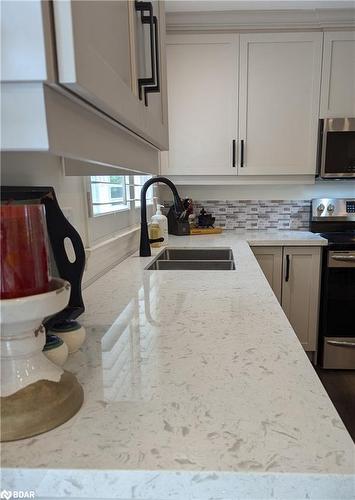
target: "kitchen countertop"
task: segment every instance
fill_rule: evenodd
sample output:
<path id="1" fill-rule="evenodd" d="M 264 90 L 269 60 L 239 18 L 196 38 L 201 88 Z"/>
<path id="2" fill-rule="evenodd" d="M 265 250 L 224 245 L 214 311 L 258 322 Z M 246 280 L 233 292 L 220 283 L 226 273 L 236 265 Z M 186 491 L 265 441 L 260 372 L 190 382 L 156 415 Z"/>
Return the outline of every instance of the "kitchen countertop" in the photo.
<path id="1" fill-rule="evenodd" d="M 144 271 L 151 258 L 130 257 L 84 291 L 87 312 L 80 318 L 87 329 L 87 340 L 80 352 L 71 356 L 65 368 L 76 373 L 85 390 L 85 402 L 79 413 L 67 423 L 45 434 L 27 440 L 2 444 L 3 488 L 35 490 L 36 498 L 177 499 L 302 499 L 355 499 L 355 447 L 263 274 L 248 244 L 323 245 L 327 242 L 314 234 L 288 231 L 228 232 L 214 236 L 169 237 L 169 246 L 205 247 L 232 247 L 236 266 L 236 271 Z"/>
<path id="2" fill-rule="evenodd" d="M 243 241 L 247 241 L 251 246 L 304 246 L 326 246 L 328 242 L 318 234 L 312 233 L 307 231 L 277 230 L 235 230 L 234 232 L 235 238 Z"/>

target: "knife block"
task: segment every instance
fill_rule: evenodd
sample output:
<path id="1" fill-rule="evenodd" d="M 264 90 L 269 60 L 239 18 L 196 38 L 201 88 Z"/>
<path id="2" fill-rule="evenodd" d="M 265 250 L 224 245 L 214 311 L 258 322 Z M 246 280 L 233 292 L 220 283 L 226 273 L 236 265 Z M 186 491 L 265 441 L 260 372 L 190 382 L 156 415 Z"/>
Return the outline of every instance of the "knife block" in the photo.
<path id="1" fill-rule="evenodd" d="M 190 225 L 188 221 L 179 221 L 178 219 L 178 215 L 175 210 L 174 207 L 170 207 L 170 208 L 167 215 L 168 223 L 168 233 L 174 235 L 180 236 L 189 235 L 190 233 Z"/>

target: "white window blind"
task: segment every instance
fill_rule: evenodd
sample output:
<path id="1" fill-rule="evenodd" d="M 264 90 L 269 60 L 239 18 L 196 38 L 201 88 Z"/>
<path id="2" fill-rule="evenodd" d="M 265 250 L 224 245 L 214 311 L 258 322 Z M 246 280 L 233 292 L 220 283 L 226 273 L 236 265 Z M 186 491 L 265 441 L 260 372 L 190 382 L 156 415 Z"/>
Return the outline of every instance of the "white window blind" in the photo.
<path id="1" fill-rule="evenodd" d="M 89 179 L 89 215 L 93 217 L 112 214 L 118 212 L 129 210 L 134 210 L 140 207 L 140 199 L 141 189 L 143 185 L 152 176 L 148 175 L 114 176 L 91 176 Z M 153 204 L 153 185 L 147 190 L 147 204 Z"/>
<path id="2" fill-rule="evenodd" d="M 140 207 L 140 201 L 141 189 L 144 184 L 147 180 L 151 178 L 151 176 L 149 175 L 134 175 L 136 176 L 132 176 L 132 182 L 133 182 L 132 186 L 133 190 L 132 189 L 135 206 L 135 208 L 136 208 Z M 146 195 L 147 204 L 152 204 L 153 202 L 153 185 L 148 188 Z"/>
<path id="3" fill-rule="evenodd" d="M 125 176 L 90 176 L 90 199 L 89 208 L 91 217 L 129 209 L 129 206 L 127 193 Z"/>

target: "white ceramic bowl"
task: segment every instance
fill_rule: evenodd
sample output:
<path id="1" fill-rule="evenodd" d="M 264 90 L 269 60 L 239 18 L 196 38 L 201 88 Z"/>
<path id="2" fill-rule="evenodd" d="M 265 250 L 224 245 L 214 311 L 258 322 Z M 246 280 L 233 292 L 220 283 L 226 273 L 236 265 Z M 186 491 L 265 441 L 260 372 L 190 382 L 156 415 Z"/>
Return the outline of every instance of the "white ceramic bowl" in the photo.
<path id="1" fill-rule="evenodd" d="M 43 318 L 54 314 L 65 308 L 68 303 L 70 295 L 70 283 L 58 278 L 52 278 L 48 292 L 31 296 L 4 300 L 0 300 L 1 316 L 0 343 L 1 369 L 1 396 L 6 397 L 39 380 L 49 380 L 57 383 L 63 374 L 63 370 L 48 360 L 42 351 L 46 341 L 45 330 L 42 324 Z"/>

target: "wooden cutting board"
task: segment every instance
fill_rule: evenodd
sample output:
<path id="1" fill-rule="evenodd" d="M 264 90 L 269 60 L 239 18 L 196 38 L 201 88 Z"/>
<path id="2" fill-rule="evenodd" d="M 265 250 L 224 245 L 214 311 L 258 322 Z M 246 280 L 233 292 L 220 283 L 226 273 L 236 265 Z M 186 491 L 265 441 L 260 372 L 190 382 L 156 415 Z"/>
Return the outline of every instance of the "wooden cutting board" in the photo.
<path id="1" fill-rule="evenodd" d="M 190 230 L 190 234 L 193 235 L 213 234 L 219 234 L 223 232 L 223 228 L 219 227 L 214 227 L 216 228 L 193 228 Z"/>

